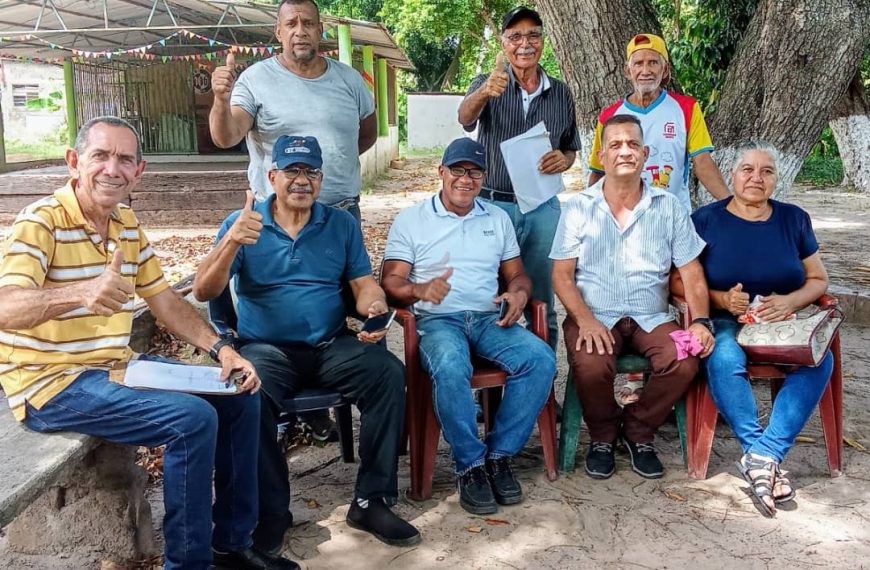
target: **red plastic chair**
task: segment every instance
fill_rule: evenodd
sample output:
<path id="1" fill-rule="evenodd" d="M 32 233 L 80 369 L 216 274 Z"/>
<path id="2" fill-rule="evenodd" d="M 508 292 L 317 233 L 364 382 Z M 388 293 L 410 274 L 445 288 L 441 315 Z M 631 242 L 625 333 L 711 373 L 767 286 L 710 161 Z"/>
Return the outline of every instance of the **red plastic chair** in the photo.
<path id="1" fill-rule="evenodd" d="M 441 430 L 435 415 L 432 402 L 431 379 L 420 367 L 418 341 L 415 316 L 407 310 L 398 309 L 396 319 L 403 324 L 406 379 L 406 431 L 409 436 L 409 446 L 411 470 L 411 488 L 410 497 L 416 500 L 424 500 L 432 497 L 432 485 L 437 447 Z M 505 386 L 507 374 L 486 362 L 475 360 L 471 388 L 487 390 L 483 399 L 485 426 L 487 432 L 494 415 L 494 408 L 501 394 L 501 390 L 489 390 Z M 551 387 L 551 393 L 537 420 L 543 448 L 545 470 L 548 478 L 551 482 L 557 478 L 556 461 L 556 421 L 554 392 Z M 532 300 L 531 307 L 533 312 L 531 331 L 543 340 L 547 342 L 546 304 Z"/>
<path id="2" fill-rule="evenodd" d="M 699 373 L 697 381 L 693 383 L 686 395 L 688 443 L 688 468 L 690 477 L 696 479 L 706 478 L 718 414 L 718 410 L 712 400 L 705 375 Z M 831 350 L 835 361 L 831 377 L 819 403 L 819 410 L 827 454 L 830 476 L 837 477 L 842 473 L 842 452 L 843 428 L 842 401 L 843 397 L 839 331 L 831 343 Z M 771 399 L 775 398 L 784 381 L 789 368 L 767 364 L 754 364 L 750 362 L 746 366 L 751 379 L 770 379 Z M 837 299 L 830 295 L 823 295 L 817 302 L 822 308 L 837 306 Z M 687 321 L 691 319 L 686 305 L 683 301 L 679 306 Z"/>

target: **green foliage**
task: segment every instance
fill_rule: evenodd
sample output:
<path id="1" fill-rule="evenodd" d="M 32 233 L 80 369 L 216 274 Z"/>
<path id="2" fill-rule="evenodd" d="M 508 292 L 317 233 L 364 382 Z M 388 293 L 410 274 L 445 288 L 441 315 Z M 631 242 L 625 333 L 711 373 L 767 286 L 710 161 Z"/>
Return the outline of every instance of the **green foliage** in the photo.
<path id="1" fill-rule="evenodd" d="M 813 147 L 810 153 L 810 156 L 815 157 L 826 158 L 839 157 L 838 147 L 833 133 L 830 127 L 828 125 L 822 132 L 818 141 Z"/>
<path id="2" fill-rule="evenodd" d="M 35 142 L 31 141 L 22 141 L 17 139 L 7 138 L 5 141 L 5 151 L 7 156 L 16 155 L 22 155 L 22 161 L 63 158 L 67 145 L 65 141 L 59 141 L 59 133 L 56 132 L 45 136 Z"/>
<path id="3" fill-rule="evenodd" d="M 680 3 L 681 9 L 677 14 L 674 0 L 653 0 L 668 44 L 673 73 L 684 92 L 696 98 L 707 115 L 715 110 L 728 66 L 755 10 L 756 0 L 685 0 Z"/>
<path id="4" fill-rule="evenodd" d="M 26 109 L 34 111 L 44 111 L 53 112 L 62 109 L 63 95 L 60 91 L 55 91 L 50 93 L 46 97 L 30 100 L 26 102 Z"/>
<path id="5" fill-rule="evenodd" d="M 812 154 L 805 159 L 801 169 L 796 177 L 795 182 L 815 185 L 820 186 L 833 186 L 841 184 L 843 180 L 843 168 L 841 159 L 836 156 L 821 156 Z"/>

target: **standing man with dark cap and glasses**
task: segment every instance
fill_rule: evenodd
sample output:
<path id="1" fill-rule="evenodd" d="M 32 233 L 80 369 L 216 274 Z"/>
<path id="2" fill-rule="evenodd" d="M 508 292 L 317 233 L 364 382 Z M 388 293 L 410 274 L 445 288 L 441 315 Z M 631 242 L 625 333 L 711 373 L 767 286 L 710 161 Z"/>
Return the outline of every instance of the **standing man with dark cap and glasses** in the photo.
<path id="1" fill-rule="evenodd" d="M 522 261 L 532 282 L 532 297 L 548 304 L 549 343 L 555 349 L 558 342 L 558 331 L 550 276 L 552 264 L 548 256 L 560 215 L 560 201 L 554 197 L 531 212 L 523 213 L 518 209 L 515 191 L 500 150 L 500 143 L 523 133 L 543 120 L 545 124 L 553 150 L 543 155 L 538 165 L 541 174 L 559 174 L 572 166 L 580 146 L 576 125 L 573 99 L 567 85 L 547 75 L 538 63 L 542 55 L 544 38 L 541 19 L 537 11 L 521 6 L 507 13 L 501 22 L 501 52 L 497 53 L 495 68 L 491 73 L 478 76 L 472 83 L 459 109 L 458 119 L 468 132 L 478 128 L 478 138 L 485 148 L 488 167 L 480 197 L 500 207 L 509 214 L 517 235 Z M 504 55 L 508 60 L 508 66 L 503 65 Z"/>

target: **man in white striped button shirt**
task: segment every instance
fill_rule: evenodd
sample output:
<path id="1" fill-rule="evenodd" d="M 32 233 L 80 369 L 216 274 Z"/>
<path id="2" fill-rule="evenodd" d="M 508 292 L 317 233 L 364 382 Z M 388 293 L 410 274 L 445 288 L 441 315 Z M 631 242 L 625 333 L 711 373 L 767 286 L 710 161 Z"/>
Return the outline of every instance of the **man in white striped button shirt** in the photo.
<path id="1" fill-rule="evenodd" d="M 660 478 L 664 471 L 652 445 L 655 433 L 699 369 L 697 356 L 678 359 L 676 345 L 670 334 L 679 330 L 668 308 L 668 278 L 671 267 L 675 264 L 685 285 L 686 298 L 695 320 L 689 330 L 702 346 L 701 358 L 713 350 L 714 340 L 709 326 L 707 288 L 698 258 L 705 245 L 694 229 L 687 211 L 673 195 L 642 183 L 641 172 L 648 152 L 638 118 L 628 115 L 616 115 L 604 122 L 599 159 L 606 169 L 604 178 L 565 204 L 550 255 L 554 262 L 552 278 L 555 291 L 568 312 L 563 328 L 568 357 L 592 442 L 586 460 L 586 471 L 592 478 L 609 478 L 615 470 L 614 445 L 619 436 L 630 453 L 633 471 L 647 478 Z M 652 372 L 639 400 L 620 409 L 614 398 L 613 385 L 617 356 L 628 347 L 649 359 Z"/>

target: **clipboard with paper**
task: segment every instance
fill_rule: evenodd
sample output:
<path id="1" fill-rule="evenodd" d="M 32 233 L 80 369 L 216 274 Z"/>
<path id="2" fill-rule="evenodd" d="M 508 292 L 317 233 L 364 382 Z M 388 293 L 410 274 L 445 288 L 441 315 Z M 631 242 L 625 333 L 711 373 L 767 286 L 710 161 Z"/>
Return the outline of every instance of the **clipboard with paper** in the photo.
<path id="1" fill-rule="evenodd" d="M 217 367 L 168 363 L 148 360 L 134 359 L 113 368 L 109 373 L 110 380 L 131 388 L 171 391 L 200 394 L 223 395 L 233 395 L 238 393 L 238 385 L 234 382 L 220 379 L 221 369 Z"/>
<path id="2" fill-rule="evenodd" d="M 543 155 L 553 150 L 545 124 L 542 120 L 524 133 L 502 142 L 500 148 L 517 200 L 518 207 L 523 214 L 528 213 L 564 190 L 561 174 L 542 174 L 538 168 L 538 163 Z"/>

